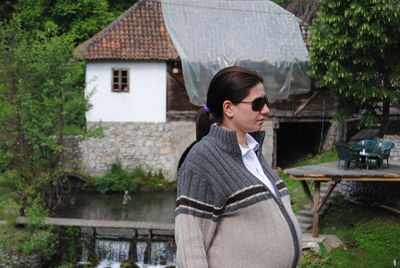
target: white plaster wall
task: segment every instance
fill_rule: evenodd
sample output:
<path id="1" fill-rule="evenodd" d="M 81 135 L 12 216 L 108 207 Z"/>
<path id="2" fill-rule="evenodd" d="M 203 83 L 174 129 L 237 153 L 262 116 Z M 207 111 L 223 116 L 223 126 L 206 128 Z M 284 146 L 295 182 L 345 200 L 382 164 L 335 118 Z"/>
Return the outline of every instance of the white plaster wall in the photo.
<path id="1" fill-rule="evenodd" d="M 167 86 L 166 75 L 166 62 L 89 62 L 86 66 L 86 87 L 85 92 L 86 96 L 90 96 L 89 101 L 93 106 L 86 115 L 87 122 L 166 122 L 166 90 Z M 112 92 L 111 86 L 112 72 L 112 68 L 129 68 L 129 92 Z"/>

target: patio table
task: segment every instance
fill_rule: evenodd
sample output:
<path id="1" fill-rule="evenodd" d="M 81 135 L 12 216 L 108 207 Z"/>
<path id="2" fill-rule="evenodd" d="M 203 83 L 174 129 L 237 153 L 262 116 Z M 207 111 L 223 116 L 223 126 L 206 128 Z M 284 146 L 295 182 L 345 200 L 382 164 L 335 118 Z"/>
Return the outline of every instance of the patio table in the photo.
<path id="1" fill-rule="evenodd" d="M 384 168 L 380 166 L 380 161 L 378 161 L 379 157 L 379 155 L 375 153 L 367 152 L 364 151 L 366 150 L 361 150 L 363 151 L 359 151 L 358 154 L 363 160 L 362 163 L 366 167 L 367 171 L 369 168 L 369 164 L 371 159 L 373 159 L 377 162 L 376 163 L 377 168 Z"/>
<path id="2" fill-rule="evenodd" d="M 304 192 L 311 206 L 313 214 L 313 224 L 312 233 L 313 237 L 317 237 L 318 235 L 319 212 L 324 205 L 337 184 L 338 184 L 342 181 L 374 181 L 378 182 L 399 181 L 400 183 L 400 166 L 392 165 L 387 169 L 373 169 L 369 170 L 363 169 L 341 169 L 337 167 L 337 162 L 330 162 L 321 164 L 285 169 L 284 171 L 291 179 L 300 181 Z M 329 188 L 325 195 L 321 199 L 320 190 L 321 182 L 330 182 Z M 314 193 L 312 194 L 306 181 L 314 181 Z"/>

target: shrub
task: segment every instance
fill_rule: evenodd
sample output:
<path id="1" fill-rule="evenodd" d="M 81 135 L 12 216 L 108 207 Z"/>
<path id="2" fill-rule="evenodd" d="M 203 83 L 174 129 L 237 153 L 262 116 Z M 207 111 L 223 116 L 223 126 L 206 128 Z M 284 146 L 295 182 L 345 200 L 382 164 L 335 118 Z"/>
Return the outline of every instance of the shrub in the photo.
<path id="1" fill-rule="evenodd" d="M 128 176 L 129 178 L 129 173 L 123 169 L 121 164 L 118 162 L 112 164 L 110 169 L 105 176 L 95 180 L 95 185 L 97 190 L 101 193 L 105 193 L 109 191 L 120 191 L 127 190 L 129 187 L 129 183 Z"/>
<path id="2" fill-rule="evenodd" d="M 112 164 L 110 169 L 105 176 L 96 179 L 94 184 L 97 190 L 101 193 L 106 193 L 110 191 L 115 192 L 119 192 L 128 190 L 133 192 L 146 191 L 172 191 L 176 189 L 176 184 L 165 179 L 161 171 L 160 171 L 153 175 L 150 171 L 146 173 L 142 167 L 137 167 L 131 171 L 125 170 L 119 162 L 117 162 Z"/>
<path id="3" fill-rule="evenodd" d="M 51 226 L 45 225 L 44 220 L 47 216 L 47 213 L 39 198 L 28 200 L 28 205 L 25 209 L 26 213 L 27 221 L 25 228 L 21 230 L 15 227 L 15 223 L 20 211 L 21 207 L 11 200 L 11 199 L 3 201 L 4 205 L 0 207 L 6 221 L 5 225 L 0 226 L 0 256 L 4 256 L 2 260 L 0 257 L 0 262 L 8 264 L 12 267 L 35 267 L 31 262 L 40 263 L 44 263 L 50 260 L 55 253 L 57 245 L 57 236 L 54 232 Z"/>

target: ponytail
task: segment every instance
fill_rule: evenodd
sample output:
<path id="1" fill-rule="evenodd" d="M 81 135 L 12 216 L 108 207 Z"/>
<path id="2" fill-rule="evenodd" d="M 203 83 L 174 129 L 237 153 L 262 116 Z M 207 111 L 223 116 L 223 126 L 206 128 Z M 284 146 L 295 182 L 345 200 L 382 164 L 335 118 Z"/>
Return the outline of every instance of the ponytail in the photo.
<path id="1" fill-rule="evenodd" d="M 197 142 L 201 140 L 202 138 L 208 134 L 210 129 L 210 125 L 215 122 L 210 118 L 212 116 L 208 107 L 206 105 L 198 111 L 195 117 L 196 129 L 196 140 Z"/>

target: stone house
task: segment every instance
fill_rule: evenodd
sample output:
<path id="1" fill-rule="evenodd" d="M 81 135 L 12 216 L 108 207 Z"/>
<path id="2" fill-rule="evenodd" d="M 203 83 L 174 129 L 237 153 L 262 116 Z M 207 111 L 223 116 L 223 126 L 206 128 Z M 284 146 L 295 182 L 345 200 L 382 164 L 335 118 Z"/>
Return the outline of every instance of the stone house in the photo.
<path id="1" fill-rule="evenodd" d="M 104 138 L 91 138 L 80 143 L 80 156 L 84 169 L 91 175 L 102 176 L 112 162 L 119 161 L 124 167 L 131 168 L 141 166 L 147 170 L 156 171 L 161 170 L 167 178 L 174 179 L 178 161 L 182 153 L 195 139 L 194 114 L 199 107 L 191 103 L 185 88 L 180 57 L 167 31 L 160 1 L 140 0 L 113 22 L 97 34 L 79 46 L 76 51 L 77 55 L 86 61 L 86 95 L 90 97 L 92 108 L 87 114 L 87 127 L 104 126 Z M 285 99 L 270 101 L 270 119 L 264 125 L 267 135 L 263 150 L 266 159 L 274 167 L 286 164 L 300 152 L 304 155 L 304 150 L 317 150 L 334 142 L 336 138 L 336 130 L 328 121 L 335 113 L 332 96 L 327 91 L 311 91 L 305 94 L 292 95 Z"/>

